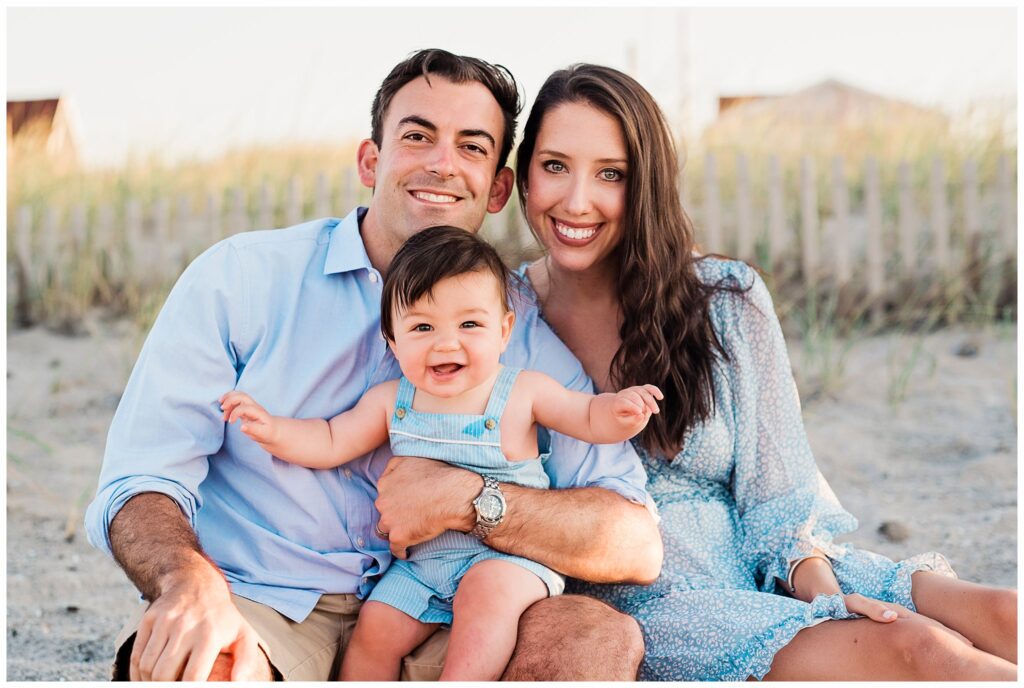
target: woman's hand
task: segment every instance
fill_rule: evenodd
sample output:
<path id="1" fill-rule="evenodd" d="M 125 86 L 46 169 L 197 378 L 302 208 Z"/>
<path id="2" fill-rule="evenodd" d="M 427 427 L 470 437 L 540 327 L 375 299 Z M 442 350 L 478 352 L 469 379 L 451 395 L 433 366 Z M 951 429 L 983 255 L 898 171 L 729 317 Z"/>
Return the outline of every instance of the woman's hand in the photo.
<path id="1" fill-rule="evenodd" d="M 884 602 L 855 593 L 842 596 L 848 611 L 881 623 L 891 623 L 901 619 L 913 617 L 948 633 L 958 640 L 972 647 L 972 642 L 960 633 L 929 617 L 913 612 L 899 604 Z"/>

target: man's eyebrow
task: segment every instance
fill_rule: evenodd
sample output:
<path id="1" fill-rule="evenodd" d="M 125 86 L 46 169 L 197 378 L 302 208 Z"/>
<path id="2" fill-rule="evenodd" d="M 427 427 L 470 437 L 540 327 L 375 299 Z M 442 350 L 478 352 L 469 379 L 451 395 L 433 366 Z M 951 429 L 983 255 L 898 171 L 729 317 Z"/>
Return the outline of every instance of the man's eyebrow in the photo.
<path id="1" fill-rule="evenodd" d="M 410 115 L 401 119 L 398 124 L 400 126 L 406 124 L 414 124 L 433 131 L 437 130 L 437 126 L 425 118 L 415 115 Z"/>
<path id="2" fill-rule="evenodd" d="M 487 139 L 493 147 L 496 147 L 496 140 L 490 133 L 485 130 L 479 129 L 466 129 L 459 132 L 460 136 L 465 137 L 481 137 Z"/>
<path id="3" fill-rule="evenodd" d="M 398 126 L 406 124 L 413 124 L 429 130 L 432 132 L 437 132 L 437 126 L 429 120 L 417 115 L 410 115 L 403 118 L 399 121 Z M 481 137 L 487 139 L 493 147 L 496 147 L 496 140 L 493 135 L 483 129 L 465 129 L 458 132 L 460 137 Z"/>

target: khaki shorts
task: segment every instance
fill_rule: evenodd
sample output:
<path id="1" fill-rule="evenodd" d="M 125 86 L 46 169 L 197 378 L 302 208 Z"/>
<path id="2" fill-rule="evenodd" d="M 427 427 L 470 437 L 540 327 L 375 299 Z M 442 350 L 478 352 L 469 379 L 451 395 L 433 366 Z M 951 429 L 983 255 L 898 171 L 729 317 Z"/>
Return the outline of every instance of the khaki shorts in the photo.
<path id="1" fill-rule="evenodd" d="M 260 646 L 267 656 L 279 679 L 296 681 L 325 681 L 337 678 L 343 652 L 353 632 L 362 602 L 350 594 L 322 595 L 314 609 L 304 621 L 296 623 L 269 607 L 235 595 L 231 597 L 242 615 L 253 627 L 261 639 Z M 412 681 L 434 681 L 439 678 L 447 649 L 449 631 L 441 628 L 403 661 L 401 679 Z M 112 680 L 127 680 L 132 647 L 137 629 L 148 606 L 141 603 L 119 634 L 115 642 L 115 658 L 112 670 Z"/>

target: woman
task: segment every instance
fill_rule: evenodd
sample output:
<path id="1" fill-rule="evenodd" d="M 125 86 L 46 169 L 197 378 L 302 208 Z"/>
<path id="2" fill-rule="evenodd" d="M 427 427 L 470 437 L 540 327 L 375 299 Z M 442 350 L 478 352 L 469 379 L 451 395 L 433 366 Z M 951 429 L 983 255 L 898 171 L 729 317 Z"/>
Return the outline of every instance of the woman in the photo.
<path id="1" fill-rule="evenodd" d="M 576 590 L 600 597 L 637 618 L 644 631 L 647 649 L 641 680 L 741 680 L 1014 679 L 1016 675 L 1016 592 L 959 582 L 943 556 L 931 553 L 898 562 L 833 541 L 833 536 L 856 529 L 856 520 L 843 510 L 817 469 L 808 445 L 782 334 L 765 283 L 743 263 L 696 256 L 691 223 L 678 203 L 676 156 L 664 117 L 649 94 L 630 77 L 606 67 L 578 65 L 554 73 L 542 87 L 528 120 L 516 162 L 520 199 L 532 230 L 548 254 L 524 270 L 547 321 L 574 352 L 601 391 L 649 380 L 665 391 L 662 411 L 636 441 L 649 475 L 649 488 L 660 510 L 666 561 L 660 579 L 649 587 L 579 585 Z"/>

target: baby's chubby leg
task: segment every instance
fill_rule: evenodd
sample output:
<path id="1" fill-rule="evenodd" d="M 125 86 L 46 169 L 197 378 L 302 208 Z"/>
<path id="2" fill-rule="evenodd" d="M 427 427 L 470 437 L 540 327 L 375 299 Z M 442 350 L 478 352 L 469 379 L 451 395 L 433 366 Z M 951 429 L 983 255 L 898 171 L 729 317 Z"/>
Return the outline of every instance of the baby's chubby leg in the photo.
<path id="1" fill-rule="evenodd" d="M 461 580 L 453 601 L 453 620 L 447 654 L 441 680 L 497 680 L 502 675 L 515 647 L 520 616 L 530 605 L 548 596 L 547 586 L 536 574 L 507 560 L 488 559 L 473 565 Z"/>
<path id="2" fill-rule="evenodd" d="M 344 653 L 339 680 L 397 681 L 400 676 L 402 659 L 417 647 L 435 631 L 439 624 L 425 624 L 389 605 L 375 601 L 368 601 L 362 606 L 353 635 Z"/>

